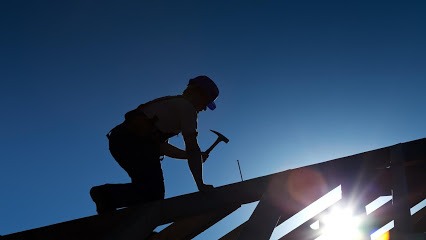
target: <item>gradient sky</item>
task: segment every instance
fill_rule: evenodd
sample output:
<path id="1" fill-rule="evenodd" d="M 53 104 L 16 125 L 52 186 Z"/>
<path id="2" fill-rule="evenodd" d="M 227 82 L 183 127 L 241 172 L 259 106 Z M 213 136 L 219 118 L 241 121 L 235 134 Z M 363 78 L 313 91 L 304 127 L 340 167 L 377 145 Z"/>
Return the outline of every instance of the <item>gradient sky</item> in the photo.
<path id="1" fill-rule="evenodd" d="M 199 144 L 205 150 L 216 138 L 208 129 L 220 131 L 230 139 L 229 144 L 221 144 L 213 151 L 204 167 L 205 182 L 218 186 L 241 181 L 236 160 L 240 161 L 244 179 L 248 179 L 417 139 L 426 137 L 426 2 L 422 0 L 368 1 L 307 0 L 253 1 L 122 1 L 15 1 L 0 1 L 0 107 L 1 111 L 0 164 L 0 231 L 2 235 L 95 214 L 95 207 L 87 192 L 94 185 L 129 182 L 128 177 L 109 154 L 105 134 L 123 119 L 123 114 L 141 103 L 160 96 L 180 94 L 186 86 L 188 79 L 204 73 L 216 81 L 221 90 L 215 111 L 202 112 L 199 116 Z M 186 162 L 166 158 L 163 163 L 167 197 L 189 193 L 197 190 Z M 216 239 L 245 220 L 250 213 L 243 212 L 227 218 L 227 222 L 207 231 L 197 239 Z M 179 135 L 170 141 L 183 148 L 183 139 Z"/>

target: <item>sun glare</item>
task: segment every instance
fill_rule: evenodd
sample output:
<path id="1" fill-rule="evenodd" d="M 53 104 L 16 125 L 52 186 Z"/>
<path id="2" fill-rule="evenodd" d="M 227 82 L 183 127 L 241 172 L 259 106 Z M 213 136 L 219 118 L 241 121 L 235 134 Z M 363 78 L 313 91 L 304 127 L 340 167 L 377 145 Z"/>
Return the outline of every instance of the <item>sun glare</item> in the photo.
<path id="1" fill-rule="evenodd" d="M 382 235 L 375 239 L 376 240 L 389 240 L 390 239 L 389 232 L 389 231 L 386 232 L 382 234 Z"/>
<path id="2" fill-rule="evenodd" d="M 356 240 L 360 239 L 361 235 L 359 228 L 360 222 L 359 218 L 353 216 L 352 210 L 346 209 L 334 208 L 330 213 L 323 217 L 322 221 L 323 227 L 322 233 L 321 237 L 317 238 L 323 240 L 339 240 L 343 239 L 348 240 Z"/>

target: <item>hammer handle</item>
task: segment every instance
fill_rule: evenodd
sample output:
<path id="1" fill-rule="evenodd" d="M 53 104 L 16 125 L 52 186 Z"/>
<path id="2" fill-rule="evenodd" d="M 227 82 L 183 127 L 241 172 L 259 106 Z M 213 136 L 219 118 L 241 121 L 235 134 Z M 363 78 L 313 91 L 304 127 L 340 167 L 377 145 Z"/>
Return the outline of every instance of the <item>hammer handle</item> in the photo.
<path id="1" fill-rule="evenodd" d="M 222 140 L 218 139 L 205 151 L 206 154 L 210 154 L 210 153 L 213 149 L 213 148 Z"/>

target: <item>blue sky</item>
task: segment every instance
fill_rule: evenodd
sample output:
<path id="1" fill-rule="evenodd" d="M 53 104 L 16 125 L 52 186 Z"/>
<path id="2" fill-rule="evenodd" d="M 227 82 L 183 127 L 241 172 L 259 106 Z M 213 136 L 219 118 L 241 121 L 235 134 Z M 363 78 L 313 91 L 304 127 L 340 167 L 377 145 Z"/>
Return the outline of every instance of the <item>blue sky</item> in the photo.
<path id="1" fill-rule="evenodd" d="M 205 73 L 216 81 L 221 90 L 216 111 L 199 114 L 199 143 L 204 150 L 216 139 L 209 129 L 220 131 L 230 139 L 230 143 L 218 145 L 204 168 L 205 182 L 218 186 L 239 181 L 238 159 L 245 179 L 252 178 L 412 140 L 426 137 L 425 91 L 426 87 L 426 2 L 413 0 L 379 1 L 333 1 L 222 1 L 17 1 L 0 2 L 0 107 L 1 111 L 0 166 L 0 231 L 2 235 L 95 214 L 95 208 L 88 195 L 89 187 L 105 183 L 128 182 L 128 177 L 109 155 L 105 133 L 123 120 L 123 114 L 139 104 L 157 97 L 182 93 L 189 78 Z M 196 187 L 186 163 L 166 158 L 163 162 L 167 197 L 193 192 Z M 225 230 L 220 227 L 216 230 L 207 232 L 199 239 L 217 239 Z M 236 214 L 225 226 L 236 225 L 246 220 Z M 183 147 L 182 137 L 174 137 L 170 142 Z"/>

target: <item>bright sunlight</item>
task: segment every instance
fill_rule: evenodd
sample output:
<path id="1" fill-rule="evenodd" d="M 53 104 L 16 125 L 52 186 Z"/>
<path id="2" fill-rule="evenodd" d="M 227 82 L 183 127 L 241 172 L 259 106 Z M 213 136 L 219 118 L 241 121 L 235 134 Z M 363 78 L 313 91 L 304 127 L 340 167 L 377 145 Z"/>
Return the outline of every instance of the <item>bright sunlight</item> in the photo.
<path id="1" fill-rule="evenodd" d="M 349 209 L 334 208 L 327 215 L 323 217 L 322 221 L 323 227 L 322 231 L 322 235 L 315 240 L 339 240 L 343 239 L 348 240 L 357 240 L 361 238 L 361 234 L 359 230 L 360 220 L 359 218 L 354 216 L 351 210 Z"/>

